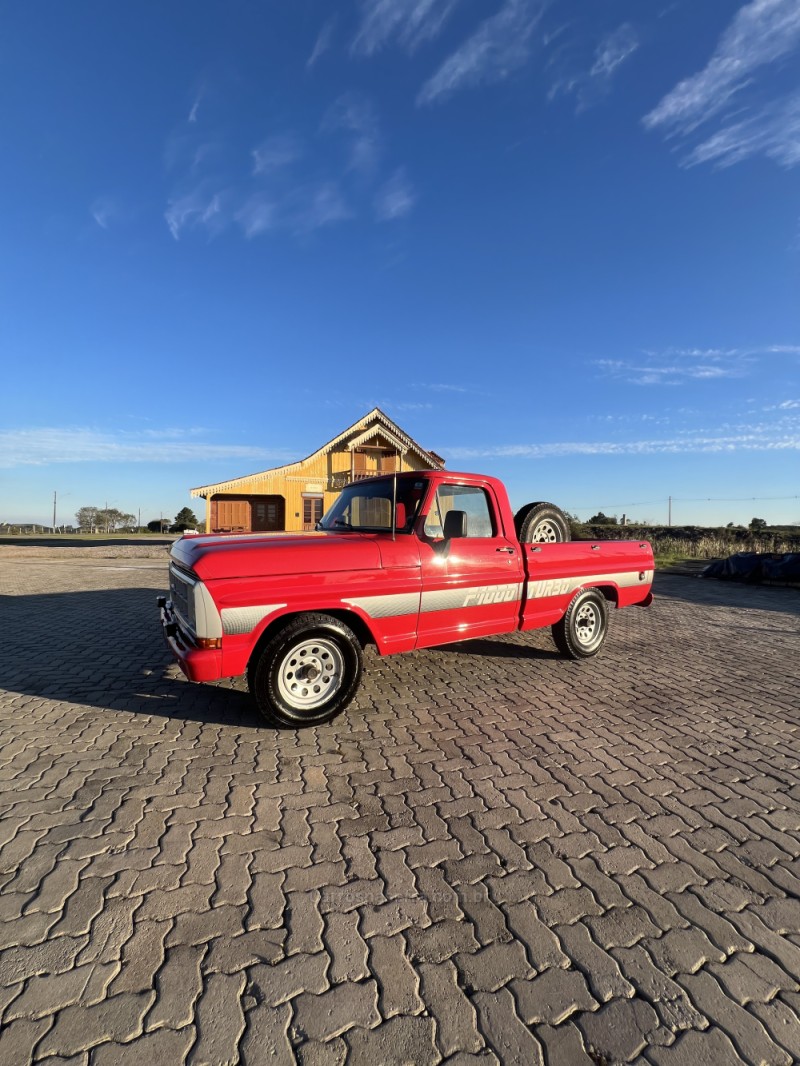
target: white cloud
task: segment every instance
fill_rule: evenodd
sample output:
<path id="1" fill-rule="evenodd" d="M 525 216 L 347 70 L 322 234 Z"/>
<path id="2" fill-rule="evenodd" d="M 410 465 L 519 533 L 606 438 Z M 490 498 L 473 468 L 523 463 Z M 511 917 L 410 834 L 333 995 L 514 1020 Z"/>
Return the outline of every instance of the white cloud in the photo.
<path id="1" fill-rule="evenodd" d="M 597 47 L 594 64 L 589 72 L 590 77 L 607 79 L 611 77 L 618 67 L 637 50 L 640 42 L 631 24 L 625 23 L 604 38 Z"/>
<path id="2" fill-rule="evenodd" d="M 115 201 L 111 197 L 103 196 L 96 199 L 90 208 L 90 212 L 94 220 L 102 229 L 107 230 L 112 222 L 118 217 L 119 212 Z"/>
<path id="3" fill-rule="evenodd" d="M 777 436 L 772 428 L 731 435 L 689 435 L 673 438 L 630 441 L 565 442 L 541 444 L 518 444 L 478 447 L 446 447 L 443 452 L 452 460 L 466 460 L 496 458 L 516 458 L 545 459 L 575 456 L 613 456 L 698 453 L 730 453 L 743 451 L 774 452 L 800 450 L 800 433 L 796 429 Z"/>
<path id="4" fill-rule="evenodd" d="M 306 63 L 308 69 L 312 68 L 325 52 L 327 52 L 331 45 L 336 23 L 336 16 L 333 16 L 325 22 L 319 32 L 311 53 Z"/>
<path id="5" fill-rule="evenodd" d="M 258 175 L 269 175 L 284 169 L 300 159 L 303 153 L 303 146 L 299 139 L 291 133 L 269 137 L 252 151 L 253 162 L 253 174 Z"/>
<path id="6" fill-rule="evenodd" d="M 416 200 L 415 195 L 404 169 L 400 167 L 378 191 L 374 200 L 375 217 L 380 221 L 391 221 L 405 216 L 412 210 Z"/>
<path id="7" fill-rule="evenodd" d="M 286 452 L 238 445 L 218 444 L 199 438 L 201 431 L 176 429 L 150 430 L 139 433 L 100 430 L 92 428 L 53 426 L 0 431 L 0 468 L 9 468 L 67 463 L 161 463 L 239 459 L 284 462 L 293 459 Z"/>
<path id="8" fill-rule="evenodd" d="M 364 175 L 371 175 L 376 170 L 380 154 L 381 141 L 378 121 L 373 106 L 367 98 L 354 92 L 348 92 L 340 96 L 328 109 L 323 118 L 321 126 L 322 131 L 329 134 L 343 133 L 347 139 L 349 147 L 347 165 L 349 169 Z"/>
<path id="9" fill-rule="evenodd" d="M 235 214 L 235 219 L 239 224 L 245 236 L 249 239 L 267 232 L 277 227 L 278 223 L 278 215 L 276 203 L 262 195 L 254 195 Z"/>
<path id="10" fill-rule="evenodd" d="M 694 148 L 683 160 L 683 164 L 688 167 L 708 162 L 712 162 L 723 168 L 731 166 L 753 156 L 761 154 L 787 168 L 800 164 L 800 92 L 766 107 L 751 117 L 729 124 Z"/>
<path id="11" fill-rule="evenodd" d="M 760 106 L 754 113 L 749 100 L 751 90 L 761 69 L 786 58 L 800 45 L 800 4 L 795 0 L 752 0 L 739 9 L 718 43 L 714 53 L 704 69 L 680 82 L 642 120 L 647 129 L 663 128 L 669 134 L 690 135 L 701 125 L 736 107 L 736 114 L 730 114 L 723 128 L 709 136 L 686 157 L 684 165 L 690 166 L 705 162 L 728 166 L 760 153 L 787 167 L 800 163 L 800 96 L 795 94 Z"/>
<path id="12" fill-rule="evenodd" d="M 459 0 L 361 0 L 361 21 L 351 51 L 371 56 L 394 40 L 411 53 L 422 44 L 435 38 L 440 32 Z"/>
<path id="13" fill-rule="evenodd" d="M 552 100 L 561 95 L 574 95 L 577 99 L 577 112 L 583 111 L 610 92 L 612 78 L 617 70 L 641 46 L 637 33 L 629 23 L 624 23 L 615 30 L 602 38 L 595 50 L 592 65 L 588 71 L 581 71 L 558 78 L 551 87 L 548 93 L 548 99 Z M 551 62 L 558 62 L 560 57 L 556 54 Z"/>
<path id="14" fill-rule="evenodd" d="M 430 104 L 448 97 L 458 90 L 505 79 L 509 74 L 525 65 L 529 57 L 533 33 L 546 7 L 546 0 L 506 0 L 500 11 L 485 20 L 471 37 L 446 59 L 439 69 L 423 86 L 417 98 L 418 104 Z"/>
<path id="15" fill-rule="evenodd" d="M 623 380 L 630 384 L 649 386 L 653 385 L 676 386 L 692 380 L 709 380 L 727 378 L 739 378 L 745 376 L 759 360 L 772 355 L 800 355 L 800 346 L 786 345 L 773 345 L 749 348 L 670 348 L 660 352 L 646 350 L 642 352 L 644 360 L 602 359 L 593 362 L 604 375 Z"/>
<path id="16" fill-rule="evenodd" d="M 288 224 L 296 233 L 306 233 L 350 218 L 352 214 L 338 185 L 333 182 L 325 182 L 297 191 L 287 217 Z"/>
<path id="17" fill-rule="evenodd" d="M 177 196 L 169 201 L 164 216 L 171 234 L 175 240 L 179 240 L 184 230 L 199 226 L 203 227 L 212 234 L 220 231 L 225 225 L 225 218 L 222 212 L 222 192 L 211 190 L 206 182 L 182 195 Z"/>

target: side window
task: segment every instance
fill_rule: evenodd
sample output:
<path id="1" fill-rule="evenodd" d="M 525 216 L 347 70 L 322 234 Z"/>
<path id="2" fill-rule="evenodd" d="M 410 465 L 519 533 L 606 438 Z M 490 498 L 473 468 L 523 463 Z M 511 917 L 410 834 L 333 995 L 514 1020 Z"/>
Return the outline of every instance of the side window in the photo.
<path id="1" fill-rule="evenodd" d="M 492 513 L 485 490 L 475 486 L 441 485 L 438 490 L 427 516 L 424 529 L 425 535 L 434 538 L 442 538 L 445 516 L 451 510 L 463 510 L 467 516 L 467 537 L 472 538 L 489 538 L 495 535 Z"/>

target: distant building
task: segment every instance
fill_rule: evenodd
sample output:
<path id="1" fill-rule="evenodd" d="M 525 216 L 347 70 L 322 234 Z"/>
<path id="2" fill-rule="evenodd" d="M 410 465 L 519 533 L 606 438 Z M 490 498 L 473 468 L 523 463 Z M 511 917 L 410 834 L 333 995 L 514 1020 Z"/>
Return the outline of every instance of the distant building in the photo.
<path id="1" fill-rule="evenodd" d="M 379 409 L 375 408 L 354 424 L 306 458 L 294 463 L 214 484 L 193 488 L 190 496 L 206 499 L 206 532 L 247 532 L 312 530 L 343 487 L 353 481 L 393 471 L 442 469 L 446 462 L 435 453 L 425 450 Z"/>

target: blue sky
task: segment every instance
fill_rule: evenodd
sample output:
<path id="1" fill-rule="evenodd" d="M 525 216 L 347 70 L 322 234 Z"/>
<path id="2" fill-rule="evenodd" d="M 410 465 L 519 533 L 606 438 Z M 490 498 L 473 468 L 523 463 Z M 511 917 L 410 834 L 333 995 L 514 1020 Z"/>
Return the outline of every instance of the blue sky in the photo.
<path id="1" fill-rule="evenodd" d="M 800 521 L 800 4 L 795 0 L 672 2 L 550 0 L 294 0 L 290 2 L 50 2 L 4 6 L 0 36 L 0 247 L 0 411 L 0 521 L 50 521 L 55 490 L 62 522 L 82 505 L 113 505 L 148 519 L 192 505 L 188 489 L 303 457 L 376 405 L 452 468 L 485 471 L 505 478 L 514 503 L 547 498 L 584 517 L 598 510 L 662 522 L 672 495 L 674 522 Z"/>

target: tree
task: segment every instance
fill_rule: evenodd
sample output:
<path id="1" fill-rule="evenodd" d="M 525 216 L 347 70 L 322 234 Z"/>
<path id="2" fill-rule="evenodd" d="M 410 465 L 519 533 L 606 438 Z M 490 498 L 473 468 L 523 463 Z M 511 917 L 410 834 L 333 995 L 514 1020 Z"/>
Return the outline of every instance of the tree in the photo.
<path id="1" fill-rule="evenodd" d="M 154 533 L 163 533 L 169 530 L 170 523 L 168 519 L 160 518 L 162 519 L 149 521 L 147 524 L 147 529 Z"/>
<path id="2" fill-rule="evenodd" d="M 613 525 L 617 525 L 617 520 L 616 516 L 607 516 L 601 511 L 594 516 L 588 519 L 588 524 Z"/>
<path id="3" fill-rule="evenodd" d="M 85 529 L 90 532 L 94 532 L 98 523 L 97 518 L 99 511 L 97 507 L 91 506 L 87 506 L 79 508 L 75 515 L 77 525 L 79 529 Z"/>
<path id="4" fill-rule="evenodd" d="M 188 529 L 194 529 L 198 526 L 198 521 L 192 510 L 185 506 L 175 517 L 174 523 L 171 528 L 171 531 L 178 532 L 182 532 Z"/>
<path id="5" fill-rule="evenodd" d="M 754 532 L 759 532 L 765 530 L 767 526 L 767 521 L 762 518 L 753 517 L 749 524 L 749 529 Z"/>
<path id="6" fill-rule="evenodd" d="M 127 515 L 115 508 L 99 509 L 95 517 L 96 527 L 107 533 L 116 531 L 117 528 L 135 520 L 135 516 Z"/>

